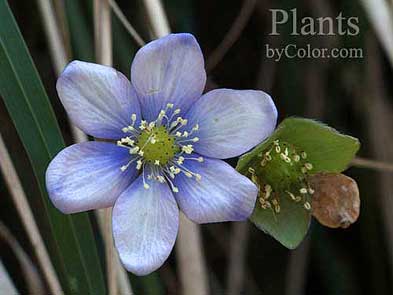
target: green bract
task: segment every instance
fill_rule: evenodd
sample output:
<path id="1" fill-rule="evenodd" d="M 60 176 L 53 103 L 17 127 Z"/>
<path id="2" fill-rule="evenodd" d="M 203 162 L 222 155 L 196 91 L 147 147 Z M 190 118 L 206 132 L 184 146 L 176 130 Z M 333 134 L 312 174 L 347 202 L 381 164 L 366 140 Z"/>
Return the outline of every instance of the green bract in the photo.
<path id="1" fill-rule="evenodd" d="M 296 248 L 303 239 L 307 232 L 311 217 L 311 198 L 313 190 L 308 183 L 308 175 L 320 172 L 339 172 L 344 171 L 360 147 L 359 141 L 355 138 L 341 134 L 334 129 L 313 120 L 300 118 L 288 118 L 281 123 L 269 139 L 259 145 L 253 150 L 240 158 L 237 167 L 238 171 L 252 179 L 259 188 L 260 192 L 251 220 L 258 228 L 268 233 L 285 246 L 291 249 Z"/>

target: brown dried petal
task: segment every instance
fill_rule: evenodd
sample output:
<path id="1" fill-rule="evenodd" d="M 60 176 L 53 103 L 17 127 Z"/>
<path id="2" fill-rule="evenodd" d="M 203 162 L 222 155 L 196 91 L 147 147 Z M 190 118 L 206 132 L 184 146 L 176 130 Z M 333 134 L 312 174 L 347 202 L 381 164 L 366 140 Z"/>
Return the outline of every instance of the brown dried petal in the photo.
<path id="1" fill-rule="evenodd" d="M 312 214 L 322 225 L 333 228 L 337 228 L 339 227 L 346 228 L 358 219 L 360 210 L 360 203 L 359 192 L 357 184 L 353 179 L 342 174 L 332 173 L 319 173 L 309 177 L 309 181 L 310 185 L 315 191 L 312 197 Z"/>

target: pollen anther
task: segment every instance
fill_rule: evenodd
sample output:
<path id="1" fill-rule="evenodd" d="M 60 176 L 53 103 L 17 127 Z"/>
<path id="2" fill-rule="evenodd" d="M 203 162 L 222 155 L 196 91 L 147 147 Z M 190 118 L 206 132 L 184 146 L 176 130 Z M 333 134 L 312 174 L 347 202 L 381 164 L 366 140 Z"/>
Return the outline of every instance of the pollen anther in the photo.
<path id="1" fill-rule="evenodd" d="M 122 138 L 115 143 L 120 147 L 127 148 L 132 156 L 130 160 L 127 164 L 120 167 L 120 171 L 126 171 L 132 162 L 136 162 L 135 169 L 140 170 L 143 178 L 143 185 L 145 189 L 149 189 L 151 184 L 145 181 L 157 181 L 161 183 L 168 183 L 172 191 L 176 193 L 180 190 L 172 183 L 171 179 L 175 179 L 176 175 L 183 173 L 186 177 L 195 178 L 198 182 L 202 179 L 201 175 L 189 170 L 187 167 L 182 165 L 187 161 L 192 160 L 201 163 L 205 160 L 202 156 L 192 157 L 184 157 L 194 152 L 193 143 L 200 141 L 198 136 L 190 136 L 199 130 L 199 125 L 195 124 L 190 130 L 184 130 L 188 120 L 177 115 L 182 111 L 178 108 L 170 111 L 168 111 L 174 107 L 174 103 L 167 103 L 165 109 L 160 110 L 157 116 L 156 120 L 149 122 L 145 120 L 141 120 L 137 122 L 137 114 L 131 114 L 131 124 L 121 129 L 125 133 L 129 133 L 129 135 Z M 148 174 L 146 168 L 150 171 Z"/>

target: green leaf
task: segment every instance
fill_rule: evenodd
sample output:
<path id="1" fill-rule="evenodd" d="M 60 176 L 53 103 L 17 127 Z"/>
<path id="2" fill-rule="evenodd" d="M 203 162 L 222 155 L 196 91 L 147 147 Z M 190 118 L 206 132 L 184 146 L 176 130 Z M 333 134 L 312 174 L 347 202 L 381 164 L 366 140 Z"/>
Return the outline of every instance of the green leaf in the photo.
<path id="1" fill-rule="evenodd" d="M 250 219 L 259 229 L 269 234 L 287 248 L 292 249 L 296 248 L 304 238 L 308 230 L 311 218 L 310 210 L 309 212 L 288 198 L 282 197 L 280 200 L 280 213 L 276 213 L 271 209 L 264 209 L 260 207 L 258 202 Z"/>
<path id="2" fill-rule="evenodd" d="M 258 228 L 268 233 L 288 248 L 292 249 L 297 247 L 307 233 L 311 218 L 310 210 L 306 209 L 311 202 L 311 193 L 301 194 L 299 189 L 306 188 L 308 193 L 310 189 L 307 180 L 307 175 L 319 172 L 340 172 L 344 170 L 355 155 L 359 148 L 359 141 L 355 138 L 341 134 L 332 128 L 313 120 L 300 118 L 288 118 L 281 123 L 271 137 L 251 151 L 240 158 L 237 167 L 239 172 L 251 178 L 260 188 L 259 196 L 253 213 L 250 219 Z M 273 188 L 273 193 L 267 199 L 265 189 L 266 183 Z M 288 154 L 288 162 L 284 162 L 285 157 L 282 153 L 286 150 Z M 269 161 L 264 160 L 268 153 Z M 279 153 L 274 149 L 279 146 Z"/>
<path id="3" fill-rule="evenodd" d="M 48 198 L 45 185 L 45 172 L 50 160 L 65 146 L 49 101 L 40 79 L 6 0 L 0 0 L 0 94 L 14 123 L 18 133 L 31 162 L 41 192 L 40 196 L 30 196 L 34 198 L 39 198 L 38 202 L 44 207 L 44 214 L 43 218 L 49 224 L 50 232 L 45 232 L 44 236 L 54 264 L 65 292 L 69 294 L 105 294 L 105 284 L 94 238 L 89 219 L 87 214 L 64 215 L 52 206 Z"/>
<path id="4" fill-rule="evenodd" d="M 281 123 L 273 134 L 266 141 L 259 145 L 253 150 L 240 158 L 238 164 L 239 171 L 244 170 L 244 167 L 248 167 L 254 160 L 255 156 L 267 148 L 274 140 L 279 139 L 290 143 L 296 147 L 299 151 L 306 151 L 308 160 L 314 167 L 311 173 L 326 172 L 341 172 L 347 168 L 349 164 L 356 154 L 360 146 L 358 139 L 350 136 L 341 134 L 336 130 L 322 123 L 310 119 L 290 117 L 286 119 Z"/>

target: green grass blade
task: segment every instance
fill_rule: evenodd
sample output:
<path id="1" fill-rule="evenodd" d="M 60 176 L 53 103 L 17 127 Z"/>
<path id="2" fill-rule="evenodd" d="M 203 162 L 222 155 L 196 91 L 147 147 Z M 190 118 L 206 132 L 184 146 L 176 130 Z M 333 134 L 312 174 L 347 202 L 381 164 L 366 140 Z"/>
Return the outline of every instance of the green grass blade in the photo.
<path id="1" fill-rule="evenodd" d="M 50 160 L 65 146 L 55 117 L 48 98 L 8 4 L 6 0 L 0 0 L 0 94 L 15 125 L 22 142 L 27 152 L 40 188 L 41 196 L 31 196 L 40 198 L 39 202 L 45 209 L 45 218 L 50 226 L 50 232 L 43 233 L 65 292 L 75 294 L 105 294 L 105 285 L 101 267 L 98 257 L 96 245 L 87 214 L 64 215 L 52 206 L 47 195 L 45 185 L 45 171 Z"/>
<path id="2" fill-rule="evenodd" d="M 64 2 L 65 9 L 71 40 L 73 56 L 80 60 L 91 62 L 95 61 L 94 60 L 94 46 L 92 29 L 88 27 L 89 20 L 83 10 L 83 1 L 75 0 L 68 0 Z"/>

